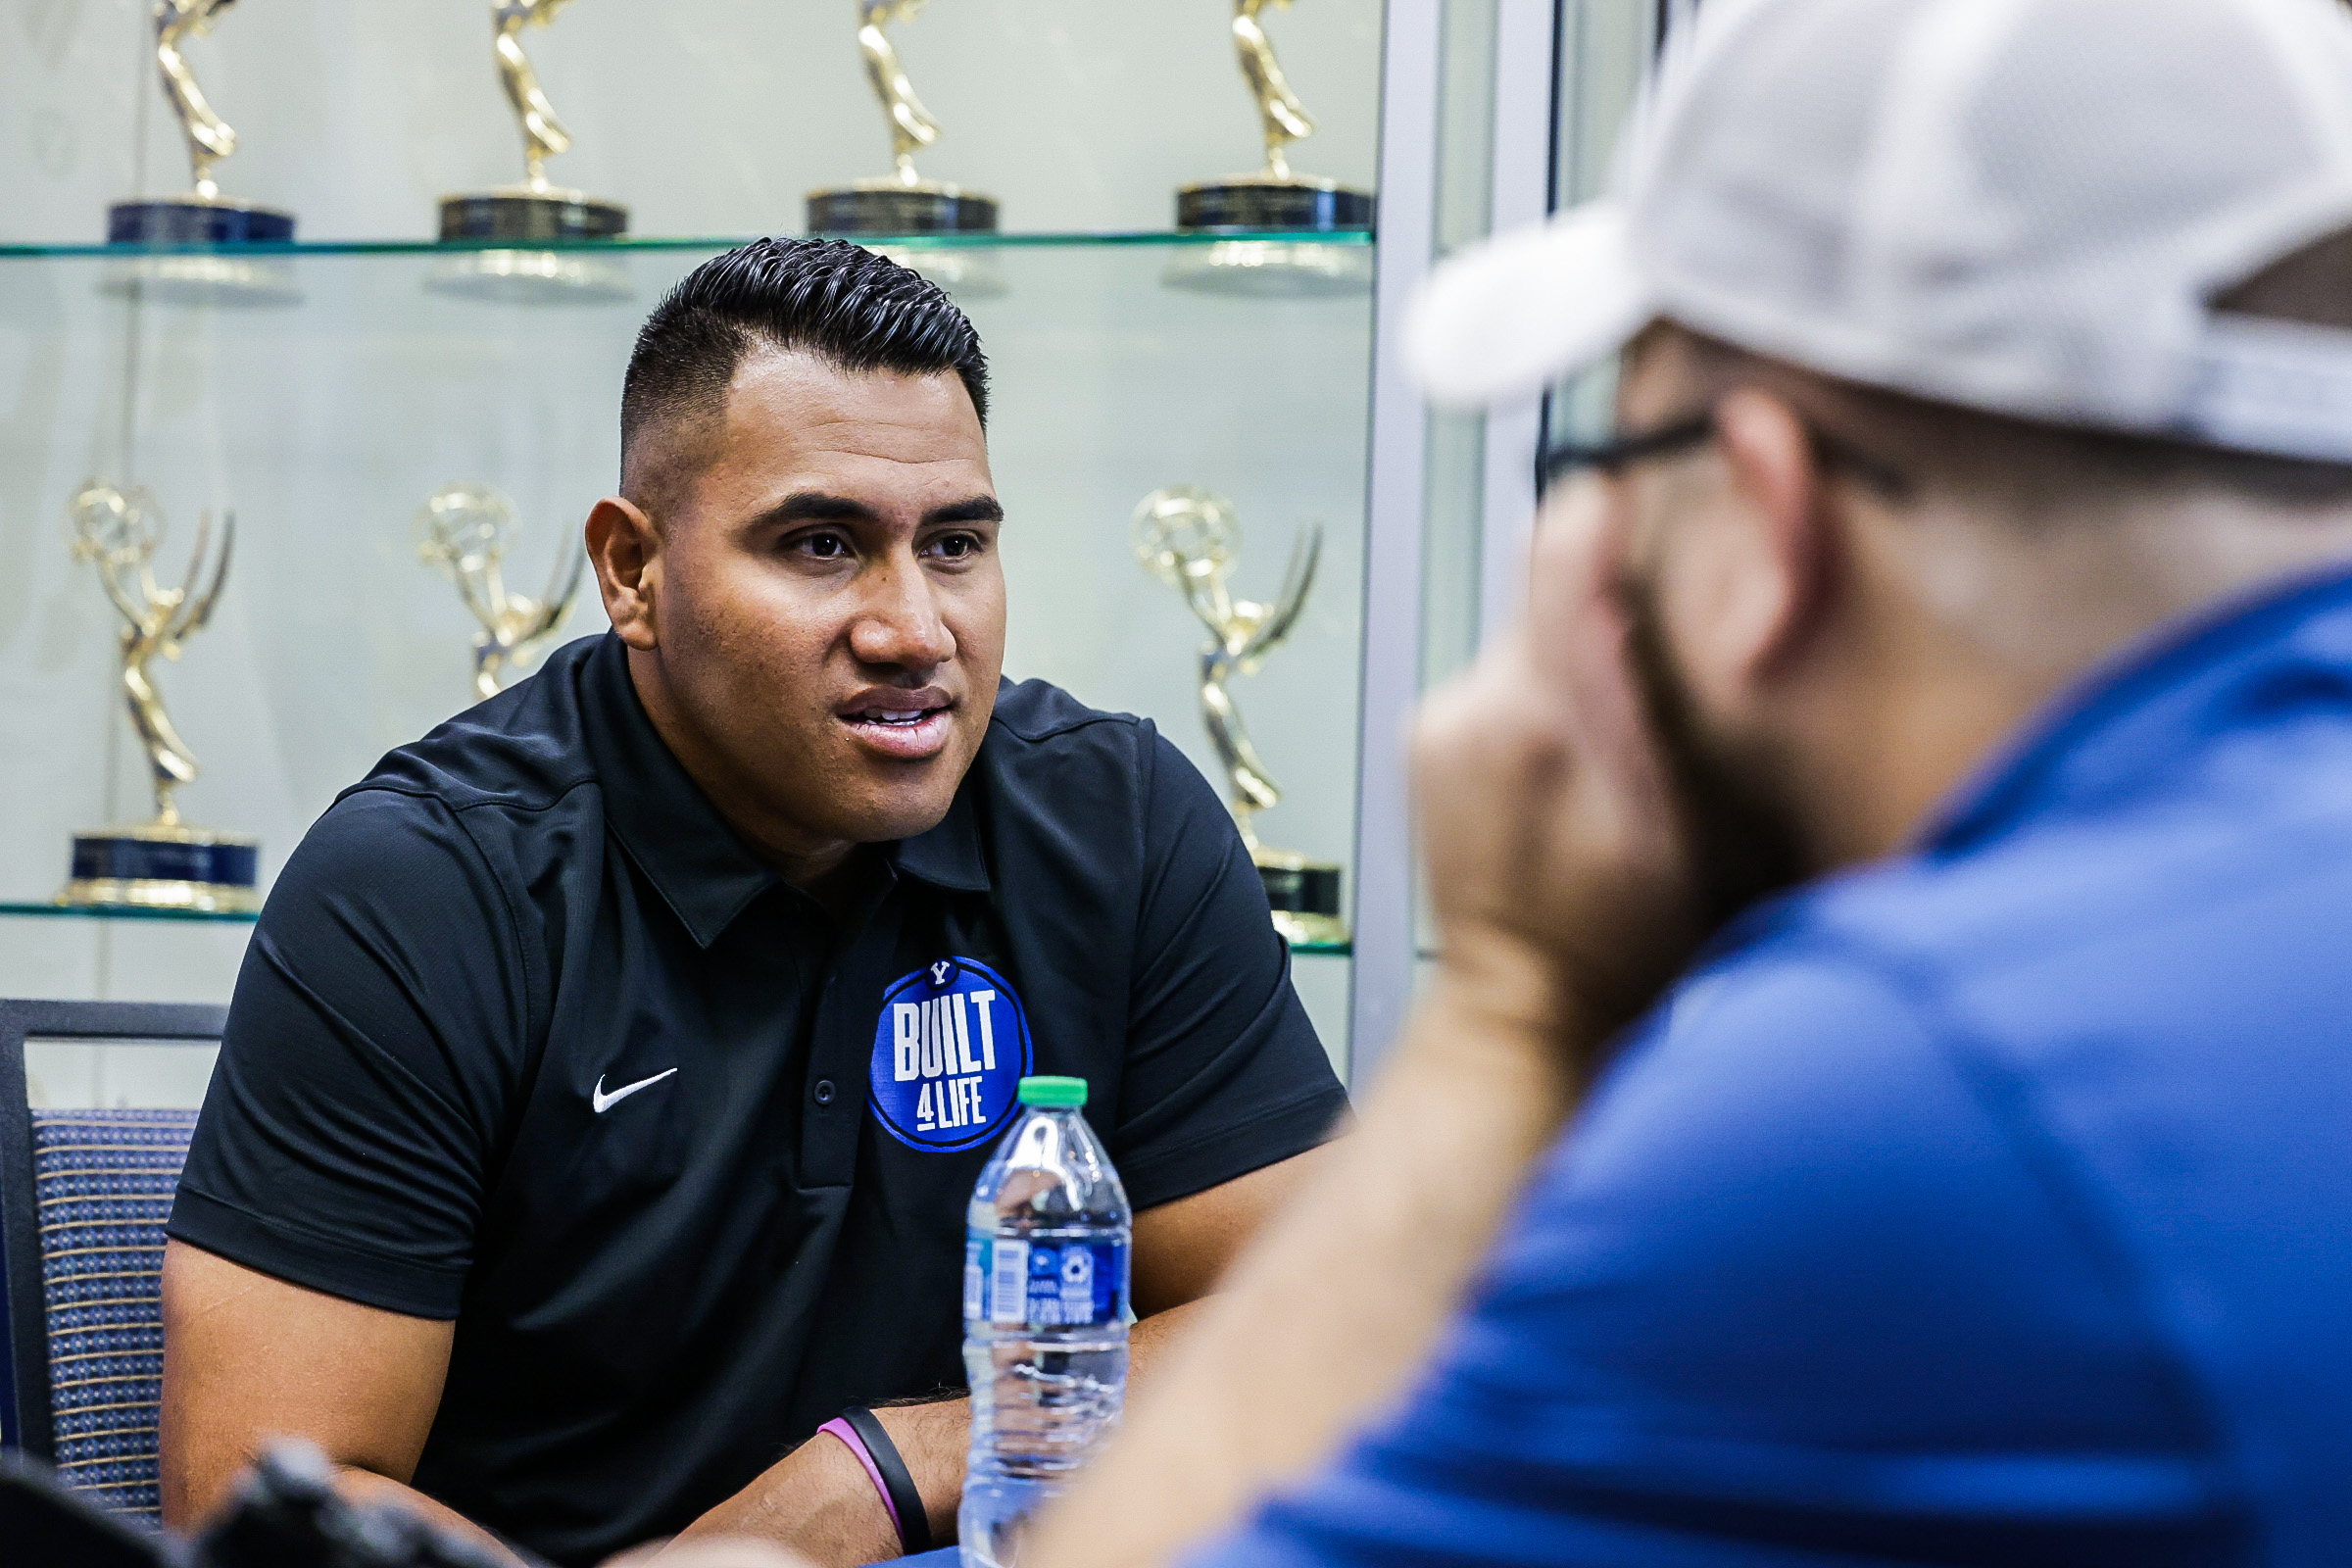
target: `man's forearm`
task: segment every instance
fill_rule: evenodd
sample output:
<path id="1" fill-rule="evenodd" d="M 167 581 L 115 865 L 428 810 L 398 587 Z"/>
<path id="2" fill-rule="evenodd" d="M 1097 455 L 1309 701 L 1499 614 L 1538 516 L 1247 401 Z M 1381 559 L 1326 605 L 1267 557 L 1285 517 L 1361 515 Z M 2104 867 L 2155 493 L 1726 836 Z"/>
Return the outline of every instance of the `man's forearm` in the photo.
<path id="1" fill-rule="evenodd" d="M 336 1466 L 336 1491 L 350 1502 L 362 1506 L 390 1503 L 421 1517 L 442 1529 L 469 1539 L 519 1565 L 522 1561 L 505 1542 L 446 1505 L 405 1484 L 373 1472 L 347 1465 Z"/>
<path id="2" fill-rule="evenodd" d="M 723 1536 L 755 1537 L 790 1545 L 823 1567 L 867 1563 L 899 1552 L 888 1515 L 869 1478 L 846 1445 L 822 1435 L 789 1453 L 742 1492 L 695 1521 L 677 1539 L 681 1542 Z M 934 1542 L 953 1542 L 970 1437 L 970 1405 L 967 1397 L 924 1403 L 884 1406 L 875 1410 L 923 1496 Z M 1197 1301 L 1144 1318 L 1133 1327 L 1130 1343 L 1130 1386 L 1150 1386 L 1161 1353 L 1185 1323 L 1196 1321 L 1206 1301 Z"/>
<path id="3" fill-rule="evenodd" d="M 1146 1568 L 1228 1525 L 1270 1487 L 1310 1470 L 1418 1368 L 1539 1152 L 1553 1140 L 1575 1101 L 1589 1043 L 1569 1039 L 1540 982 L 1510 975 L 1443 976 L 1361 1108 L 1361 1120 L 1293 1205 L 1260 1237 L 1134 1408 L 1127 1429 L 1043 1526 L 1023 1568 Z"/>

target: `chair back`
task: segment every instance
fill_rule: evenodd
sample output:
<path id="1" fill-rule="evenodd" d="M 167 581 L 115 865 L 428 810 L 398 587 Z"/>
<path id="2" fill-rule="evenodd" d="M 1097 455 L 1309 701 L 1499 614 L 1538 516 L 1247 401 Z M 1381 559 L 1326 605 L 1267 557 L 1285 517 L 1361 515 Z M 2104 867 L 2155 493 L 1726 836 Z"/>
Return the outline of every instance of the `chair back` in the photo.
<path id="1" fill-rule="evenodd" d="M 31 1111 L 35 1194 L 42 1265 L 53 1466 L 62 1481 L 114 1510 L 160 1518 L 158 1440 L 163 1353 L 161 1280 L 165 1224 L 197 1117 L 192 1109 L 87 1109 Z"/>
<path id="2" fill-rule="evenodd" d="M 9 1354 L 0 1361 L 0 1437 L 53 1465 L 61 1480 L 110 1509 L 152 1519 L 160 1516 L 158 1445 L 163 1348 L 161 1279 L 165 1225 L 198 1113 L 190 1108 L 31 1107 L 27 1099 L 24 1050 L 28 1038 L 84 1044 L 215 1043 L 223 1020 L 220 1008 L 158 1004 L 0 1003 L 0 1250 L 6 1253 Z"/>

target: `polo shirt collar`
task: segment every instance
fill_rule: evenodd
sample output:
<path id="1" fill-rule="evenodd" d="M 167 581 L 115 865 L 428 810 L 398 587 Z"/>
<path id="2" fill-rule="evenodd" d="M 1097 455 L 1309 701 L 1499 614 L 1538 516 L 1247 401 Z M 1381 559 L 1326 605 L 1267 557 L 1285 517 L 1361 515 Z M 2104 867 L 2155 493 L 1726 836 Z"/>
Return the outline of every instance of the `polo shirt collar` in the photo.
<path id="1" fill-rule="evenodd" d="M 945 889 L 972 893 L 988 893 L 992 886 L 985 862 L 973 800 L 975 764 L 962 781 L 946 816 L 932 829 L 889 846 L 886 853 L 894 870 Z"/>
<path id="2" fill-rule="evenodd" d="M 682 766 L 654 727 L 629 677 L 625 646 L 610 631 L 580 667 L 582 725 L 603 790 L 608 824 L 700 947 L 709 948 L 755 899 L 783 882 L 778 874 L 751 851 Z M 945 818 L 931 830 L 887 847 L 884 854 L 895 871 L 952 890 L 986 893 L 990 889 L 967 777 Z"/>
<path id="3" fill-rule="evenodd" d="M 583 729 L 603 791 L 608 825 L 697 942 L 706 950 L 752 901 L 783 880 L 747 847 L 662 741 L 642 705 L 629 673 L 624 643 L 609 631 L 580 668 Z"/>
<path id="4" fill-rule="evenodd" d="M 2335 566 L 2268 584 L 2182 618 L 2101 664 L 2057 700 L 1947 800 L 1919 837 L 1921 850 L 1936 857 L 1963 853 L 2022 823 L 2056 810 L 2113 801 L 2165 780 L 2173 764 L 2218 736 L 2259 719 L 2259 705 L 2248 704 L 2249 688 L 2302 675 L 2317 678 L 2305 691 L 2330 690 L 2336 706 L 2352 712 L 2352 570 Z"/>

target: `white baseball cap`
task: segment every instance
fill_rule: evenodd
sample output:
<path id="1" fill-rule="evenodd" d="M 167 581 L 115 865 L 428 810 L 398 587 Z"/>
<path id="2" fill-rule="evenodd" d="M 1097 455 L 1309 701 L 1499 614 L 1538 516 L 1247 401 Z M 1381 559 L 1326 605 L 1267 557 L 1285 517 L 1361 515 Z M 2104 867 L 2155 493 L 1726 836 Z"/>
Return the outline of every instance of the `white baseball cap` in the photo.
<path id="1" fill-rule="evenodd" d="M 2214 312 L 2209 299 L 2315 239 L 2352 224 L 2352 20 L 2338 0 L 1705 0 L 1696 23 L 1669 46 L 1622 145 L 1611 195 L 1442 264 L 1409 322 L 1405 350 L 1435 402 L 1509 402 L 1613 353 L 1649 320 L 1663 317 L 1755 352 L 1864 384 L 2038 420 L 2156 434 L 2260 453 L 2352 462 L 2352 333 Z"/>

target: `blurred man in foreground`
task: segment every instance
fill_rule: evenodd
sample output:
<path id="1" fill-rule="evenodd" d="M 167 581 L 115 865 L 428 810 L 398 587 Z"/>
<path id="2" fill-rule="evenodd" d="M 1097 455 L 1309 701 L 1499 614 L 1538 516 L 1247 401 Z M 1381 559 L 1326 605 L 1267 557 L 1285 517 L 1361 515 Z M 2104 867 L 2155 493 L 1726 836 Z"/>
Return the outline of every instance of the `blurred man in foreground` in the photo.
<path id="1" fill-rule="evenodd" d="M 1433 392 L 1465 403 L 1522 395 L 1627 343 L 1615 442 L 1555 461 L 1527 623 L 1427 710 L 1416 743 L 1427 852 L 1447 941 L 1431 1000 L 1364 1109 L 1362 1133 L 1265 1238 L 1023 1568 L 1165 1562 L 1661 1565 L 2340 1563 L 2352 1555 L 2352 22 L 2325 0 L 1711 0 L 1643 112 L 1620 196 L 1459 264 L 1433 291 L 1415 345 Z"/>

